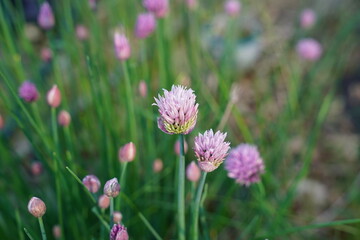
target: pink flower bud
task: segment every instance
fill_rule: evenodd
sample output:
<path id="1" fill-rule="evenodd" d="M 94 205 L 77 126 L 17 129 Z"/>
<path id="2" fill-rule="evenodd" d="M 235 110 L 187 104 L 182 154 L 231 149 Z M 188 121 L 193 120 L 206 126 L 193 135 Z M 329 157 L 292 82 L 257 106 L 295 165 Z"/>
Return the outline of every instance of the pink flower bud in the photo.
<path id="1" fill-rule="evenodd" d="M 85 186 L 90 192 L 94 193 L 98 192 L 99 188 L 100 188 L 101 184 L 98 178 L 94 175 L 88 175 L 84 177 L 82 181 Z"/>
<path id="2" fill-rule="evenodd" d="M 40 162 L 33 162 L 31 165 L 31 171 L 34 176 L 38 176 L 42 173 L 43 169 L 42 163 Z"/>
<path id="3" fill-rule="evenodd" d="M 40 27 L 46 30 L 48 30 L 52 28 L 55 24 L 55 20 L 52 9 L 48 2 L 44 2 L 40 7 L 38 18 L 38 23 Z"/>
<path id="4" fill-rule="evenodd" d="M 84 41 L 82 40 L 87 40 L 89 36 L 88 29 L 83 25 L 77 25 L 76 28 L 76 35 L 79 40 Z"/>
<path id="5" fill-rule="evenodd" d="M 114 37 L 114 42 L 115 54 L 118 59 L 122 61 L 124 61 L 130 58 L 131 54 L 131 48 L 128 40 L 125 35 L 118 32 L 115 32 Z"/>
<path id="6" fill-rule="evenodd" d="M 151 13 L 141 13 L 143 14 L 139 14 L 136 22 L 135 29 L 135 36 L 140 39 L 145 38 L 152 34 L 154 32 L 156 25 L 156 20 L 153 14 Z"/>
<path id="7" fill-rule="evenodd" d="M 98 204 L 100 208 L 105 209 L 109 207 L 110 203 L 110 199 L 109 197 L 105 195 L 101 195 L 98 200 Z"/>
<path id="8" fill-rule="evenodd" d="M 186 170 L 186 176 L 189 181 L 196 182 L 200 179 L 201 174 L 201 170 L 200 169 L 193 160 L 187 167 Z"/>
<path id="9" fill-rule="evenodd" d="M 310 28 L 315 24 L 316 20 L 316 16 L 315 12 L 311 9 L 307 9 L 303 10 L 300 16 L 300 24 L 302 28 L 306 29 Z"/>
<path id="10" fill-rule="evenodd" d="M 120 161 L 123 162 L 129 162 L 134 160 L 136 153 L 136 148 L 134 143 L 131 142 L 124 145 L 124 146 L 119 149 L 118 156 Z"/>
<path id="11" fill-rule="evenodd" d="M 41 59 L 45 62 L 49 62 L 52 58 L 52 52 L 50 48 L 45 47 L 41 49 Z"/>
<path id="12" fill-rule="evenodd" d="M 179 140 L 177 140 L 174 146 L 174 150 L 177 155 L 180 155 L 180 144 Z M 187 153 L 188 149 L 188 145 L 186 141 L 184 139 L 184 153 Z"/>
<path id="13" fill-rule="evenodd" d="M 1 114 L 0 116 L 0 130 L 4 128 L 5 122 Z"/>
<path id="14" fill-rule="evenodd" d="M 306 38 L 299 41 L 296 47 L 297 52 L 300 57 L 306 60 L 312 61 L 316 61 L 317 60 L 321 57 L 322 53 L 322 47 L 320 43 L 313 39 L 309 38 Z"/>
<path id="15" fill-rule="evenodd" d="M 29 81 L 26 81 L 20 86 L 19 91 L 19 96 L 24 100 L 29 103 L 32 102 L 36 101 L 39 97 L 39 94 L 35 85 Z"/>
<path id="16" fill-rule="evenodd" d="M 155 159 L 155 161 L 153 163 L 153 171 L 156 173 L 158 173 L 162 171 L 163 167 L 163 163 L 161 159 Z"/>
<path id="17" fill-rule="evenodd" d="M 115 223 L 119 223 L 121 222 L 123 217 L 121 213 L 121 212 L 116 211 L 114 212 L 113 213 L 113 222 Z"/>
<path id="18" fill-rule="evenodd" d="M 143 6 L 150 12 L 154 13 L 157 18 L 162 18 L 166 16 L 169 10 L 169 5 L 168 0 L 143 0 Z"/>
<path id="19" fill-rule="evenodd" d="M 65 126 L 64 127 L 69 125 L 71 121 L 71 117 L 69 113 L 67 111 L 63 110 L 59 113 L 58 118 L 58 122 L 61 126 Z"/>
<path id="20" fill-rule="evenodd" d="M 33 216 L 37 218 L 41 217 L 45 214 L 46 210 L 46 206 L 44 202 L 40 199 L 36 197 L 32 197 L 29 202 L 28 205 L 28 210 Z"/>
<path id="21" fill-rule="evenodd" d="M 57 86 L 58 85 L 53 85 L 53 87 L 48 91 L 47 96 L 47 101 L 50 106 L 54 108 L 58 107 L 60 105 L 61 101 L 61 95 L 60 91 Z"/>
<path id="22" fill-rule="evenodd" d="M 59 225 L 57 225 L 53 226 L 53 230 L 52 228 L 53 234 L 55 239 L 59 239 L 61 236 L 61 229 Z"/>
<path id="23" fill-rule="evenodd" d="M 115 197 L 119 194 L 120 190 L 120 186 L 118 182 L 117 178 L 114 178 L 107 181 L 104 187 L 104 194 L 108 196 L 109 197 Z"/>
<path id="24" fill-rule="evenodd" d="M 224 8 L 225 12 L 230 16 L 233 17 L 238 16 L 240 12 L 241 8 L 241 3 L 239 1 L 235 0 L 229 0 L 225 3 Z"/>
<path id="25" fill-rule="evenodd" d="M 145 81 L 143 79 L 141 82 L 140 80 L 139 87 L 139 92 L 141 97 L 145 98 L 147 95 L 147 85 Z"/>

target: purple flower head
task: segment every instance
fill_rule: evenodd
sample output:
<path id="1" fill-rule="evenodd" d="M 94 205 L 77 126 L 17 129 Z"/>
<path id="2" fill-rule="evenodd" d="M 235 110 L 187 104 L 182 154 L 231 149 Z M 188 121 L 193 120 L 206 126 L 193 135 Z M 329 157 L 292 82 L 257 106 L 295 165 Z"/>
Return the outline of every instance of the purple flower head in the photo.
<path id="1" fill-rule="evenodd" d="M 256 146 L 248 144 L 241 144 L 235 148 L 231 150 L 225 162 L 225 168 L 228 172 L 228 176 L 235 179 L 237 183 L 247 186 L 253 183 L 260 181 L 260 176 L 264 171 L 264 165 Z"/>
<path id="2" fill-rule="evenodd" d="M 230 143 L 224 141 L 226 137 L 227 133 L 222 133 L 218 131 L 214 134 L 212 129 L 207 131 L 203 134 L 199 134 L 195 139 L 195 145 L 194 149 L 196 157 L 198 158 L 198 162 L 199 166 L 203 171 L 207 172 L 211 172 L 215 170 L 224 160 L 227 155 L 228 151 L 230 148 Z"/>
<path id="3" fill-rule="evenodd" d="M 143 14 L 139 14 L 137 20 L 135 28 L 135 34 L 137 38 L 145 38 L 149 36 L 155 29 L 156 25 L 156 20 L 153 14 L 151 13 L 141 13 Z"/>
<path id="4" fill-rule="evenodd" d="M 316 13 L 311 9 L 306 9 L 304 10 L 303 10 L 300 16 L 300 24 L 302 28 L 306 29 L 310 28 L 315 24 L 316 20 Z"/>
<path id="5" fill-rule="evenodd" d="M 52 28 L 55 24 L 55 20 L 52 9 L 49 3 L 48 2 L 44 2 L 40 7 L 38 18 L 38 23 L 40 27 L 46 30 L 48 30 Z"/>
<path id="6" fill-rule="evenodd" d="M 154 98 L 156 103 L 152 104 L 159 107 L 160 116 L 158 119 L 158 127 L 164 132 L 168 134 L 187 134 L 191 132 L 194 128 L 196 124 L 198 111 L 198 105 L 196 102 L 196 97 L 192 89 L 188 89 L 183 86 L 177 86 L 173 85 L 170 92 L 164 89 L 164 96 L 158 95 L 158 99 Z"/>
<path id="7" fill-rule="evenodd" d="M 32 102 L 36 101 L 39 97 L 39 95 L 36 87 L 33 83 L 29 81 L 25 81 L 20 87 L 19 90 L 19 94 L 20 98 L 21 98 L 27 102 Z"/>
<path id="8" fill-rule="evenodd" d="M 118 196 L 118 195 L 120 191 L 120 186 L 118 182 L 117 178 L 113 178 L 113 179 L 108 180 L 104 186 L 104 194 L 109 197 L 114 197 Z"/>
<path id="9" fill-rule="evenodd" d="M 317 41 L 313 39 L 309 38 L 306 38 L 299 41 L 296 47 L 297 52 L 301 58 L 305 59 L 303 60 L 315 61 L 319 59 L 321 57 L 322 53 L 322 48 L 321 44 Z"/>
<path id="10" fill-rule="evenodd" d="M 94 175 L 88 175 L 84 177 L 82 181 L 85 186 L 90 192 L 94 193 L 98 192 L 99 189 L 101 185 L 100 180 Z"/>
<path id="11" fill-rule="evenodd" d="M 110 235 L 110 240 L 128 240 L 129 238 L 126 227 L 120 224 L 114 224 L 111 230 Z"/>
<path id="12" fill-rule="evenodd" d="M 239 15 L 241 8 L 241 3 L 237 0 L 229 0 L 225 2 L 224 7 L 225 12 L 230 16 L 234 17 L 238 15 Z"/>
<path id="13" fill-rule="evenodd" d="M 168 0 L 143 0 L 143 6 L 150 12 L 154 13 L 157 18 L 161 18 L 165 17 L 169 9 L 169 7 Z"/>
<path id="14" fill-rule="evenodd" d="M 131 53 L 131 49 L 130 44 L 126 36 L 125 35 L 118 32 L 115 32 L 114 37 L 114 47 L 116 56 L 119 60 L 123 61 L 128 59 L 129 58 L 130 58 Z"/>

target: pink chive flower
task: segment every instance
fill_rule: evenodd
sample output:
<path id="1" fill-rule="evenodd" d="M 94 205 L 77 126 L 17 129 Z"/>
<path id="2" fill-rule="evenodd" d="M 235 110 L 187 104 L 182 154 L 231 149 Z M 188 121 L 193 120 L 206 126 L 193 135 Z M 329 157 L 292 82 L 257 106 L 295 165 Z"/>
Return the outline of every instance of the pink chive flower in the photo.
<path id="1" fill-rule="evenodd" d="M 40 7 L 38 18 L 38 23 L 40 27 L 46 30 L 48 30 L 52 28 L 55 24 L 55 20 L 53 12 L 51 7 L 49 3 L 48 2 L 44 2 Z"/>
<path id="2" fill-rule="evenodd" d="M 158 125 L 159 129 L 168 134 L 187 134 L 191 132 L 194 128 L 196 124 L 198 111 L 198 105 L 196 102 L 196 97 L 192 89 L 188 89 L 183 86 L 177 86 L 173 85 L 170 92 L 164 89 L 164 96 L 158 95 L 158 99 L 154 98 L 156 103 L 152 104 L 159 107 L 160 116 L 158 119 Z"/>
<path id="3" fill-rule="evenodd" d="M 32 197 L 29 202 L 28 205 L 28 210 L 33 216 L 37 218 L 41 217 L 45 214 L 46 210 L 46 206 L 44 202 L 40 199 L 36 197 Z"/>
<path id="4" fill-rule="evenodd" d="M 231 150 L 225 162 L 225 168 L 228 172 L 228 176 L 236 180 L 236 182 L 242 185 L 248 186 L 253 183 L 260 181 L 260 176 L 264 171 L 264 166 L 263 161 L 260 155 L 256 146 L 248 144 L 240 144 L 235 148 Z"/>
<path id="5" fill-rule="evenodd" d="M 163 167 L 163 161 L 160 159 L 155 159 L 153 163 L 153 171 L 156 173 L 158 173 L 162 171 Z"/>
<path id="6" fill-rule="evenodd" d="M 105 209 L 109 207 L 110 203 L 110 199 L 109 197 L 105 195 L 101 195 L 98 200 L 98 204 L 100 208 Z"/>
<path id="7" fill-rule="evenodd" d="M 174 145 L 174 150 L 177 155 L 180 155 L 180 142 L 181 141 L 177 140 Z M 184 153 L 187 153 L 188 149 L 188 145 L 186 141 L 184 139 Z"/>
<path id="8" fill-rule="evenodd" d="M 29 81 L 25 81 L 19 88 L 19 94 L 20 98 L 21 98 L 27 102 L 31 103 L 32 102 L 36 101 L 39 97 L 39 94 L 36 87 L 33 83 Z"/>
<path id="9" fill-rule="evenodd" d="M 120 190 L 120 186 L 117 179 L 118 178 L 114 178 L 107 181 L 104 187 L 104 194 L 109 197 L 115 197 L 119 194 Z"/>
<path id="10" fill-rule="evenodd" d="M 82 181 L 85 186 L 90 192 L 94 193 L 98 192 L 99 188 L 100 188 L 101 184 L 98 178 L 94 175 L 88 175 L 84 177 Z"/>
<path id="11" fill-rule="evenodd" d="M 38 176 L 41 175 L 41 174 L 43 170 L 43 166 L 41 162 L 33 162 L 31 165 L 31 172 L 34 176 Z"/>
<path id="12" fill-rule="evenodd" d="M 78 39 L 82 41 L 87 40 L 89 36 L 88 29 L 83 25 L 77 25 L 76 28 L 76 35 Z"/>
<path id="13" fill-rule="evenodd" d="M 57 86 L 58 85 L 53 85 L 53 87 L 48 91 L 47 96 L 47 101 L 50 106 L 54 108 L 58 107 L 60 105 L 61 101 L 61 95 L 60 91 Z"/>
<path id="14" fill-rule="evenodd" d="M 41 49 L 41 59 L 45 62 L 49 62 L 52 58 L 52 52 L 50 48 L 45 47 Z"/>
<path id="15" fill-rule="evenodd" d="M 143 0 L 143 6 L 150 12 L 154 13 L 157 18 L 162 18 L 166 16 L 169 10 L 169 5 L 168 0 Z"/>
<path id="16" fill-rule="evenodd" d="M 195 182 L 199 181 L 201 175 L 201 171 L 200 169 L 194 161 L 193 161 L 187 166 L 186 171 L 186 176 L 189 181 Z"/>
<path id="17" fill-rule="evenodd" d="M 322 48 L 321 44 L 317 41 L 313 39 L 309 38 L 307 38 L 300 40 L 297 44 L 296 49 L 299 56 L 305 60 L 314 61 L 318 60 L 321 57 L 322 53 Z"/>
<path id="18" fill-rule="evenodd" d="M 302 28 L 307 29 L 311 28 L 315 23 L 316 21 L 316 13 L 311 9 L 306 9 L 302 11 L 300 17 L 300 24 Z"/>
<path id="19" fill-rule="evenodd" d="M 232 17 L 238 16 L 240 12 L 241 8 L 241 3 L 239 1 L 235 0 L 227 0 L 224 5 L 224 9 L 227 14 Z"/>
<path id="20" fill-rule="evenodd" d="M 156 20 L 153 14 L 151 13 L 143 13 L 138 15 L 135 27 L 135 36 L 138 38 L 142 39 L 147 37 L 153 33 L 155 29 L 156 25 Z"/>
<path id="21" fill-rule="evenodd" d="M 197 0 L 186 0 L 186 4 L 189 9 L 191 10 L 195 10 L 197 8 L 198 4 Z"/>
<path id="22" fill-rule="evenodd" d="M 147 85 L 145 81 L 143 80 L 141 81 L 140 81 L 139 85 L 138 89 L 139 87 L 139 93 L 142 98 L 145 98 L 147 95 Z"/>
<path id="23" fill-rule="evenodd" d="M 128 40 L 125 35 L 118 32 L 115 32 L 114 37 L 114 44 L 115 54 L 118 59 L 122 61 L 124 61 L 130 58 L 131 54 L 131 49 L 130 44 Z"/>
<path id="24" fill-rule="evenodd" d="M 54 227 L 53 225 L 52 233 L 53 231 L 53 235 L 55 239 L 59 239 L 61 236 L 61 229 L 59 225 L 55 225 Z"/>
<path id="25" fill-rule="evenodd" d="M 123 162 L 128 162 L 133 161 L 136 155 L 136 148 L 134 143 L 131 142 L 124 145 L 124 146 L 119 149 L 118 156 L 120 161 Z"/>
<path id="26" fill-rule="evenodd" d="M 59 113 L 58 118 L 58 122 L 60 125 L 65 127 L 69 125 L 71 121 L 71 117 L 69 113 L 70 112 L 68 112 L 64 110 L 63 110 Z"/>
<path id="27" fill-rule="evenodd" d="M 214 134 L 212 129 L 207 131 L 203 134 L 199 134 L 195 139 L 195 145 L 194 149 L 196 157 L 197 157 L 199 166 L 203 171 L 207 172 L 211 172 L 218 168 L 219 166 L 224 160 L 227 155 L 228 151 L 230 148 L 230 143 L 225 141 L 227 133 L 222 133 L 218 131 Z"/>
<path id="28" fill-rule="evenodd" d="M 3 129 L 5 125 L 5 123 L 4 119 L 0 113 L 0 129 Z"/>
<path id="29" fill-rule="evenodd" d="M 110 235 L 110 240 L 128 240 L 129 238 L 126 227 L 120 224 L 114 224 L 111 230 Z"/>
<path id="30" fill-rule="evenodd" d="M 116 211 L 114 212 L 113 213 L 113 222 L 118 223 L 120 223 L 122 220 L 123 216 L 122 216 L 121 212 Z"/>

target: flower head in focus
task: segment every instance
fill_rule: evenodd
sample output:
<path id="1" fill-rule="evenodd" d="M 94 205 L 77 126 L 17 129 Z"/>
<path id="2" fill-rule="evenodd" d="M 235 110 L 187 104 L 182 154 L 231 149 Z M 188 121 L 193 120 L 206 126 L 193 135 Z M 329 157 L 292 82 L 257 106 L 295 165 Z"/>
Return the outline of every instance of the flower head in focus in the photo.
<path id="1" fill-rule="evenodd" d="M 110 235 L 110 240 L 128 240 L 129 238 L 126 227 L 120 224 L 114 224 L 111 230 Z"/>

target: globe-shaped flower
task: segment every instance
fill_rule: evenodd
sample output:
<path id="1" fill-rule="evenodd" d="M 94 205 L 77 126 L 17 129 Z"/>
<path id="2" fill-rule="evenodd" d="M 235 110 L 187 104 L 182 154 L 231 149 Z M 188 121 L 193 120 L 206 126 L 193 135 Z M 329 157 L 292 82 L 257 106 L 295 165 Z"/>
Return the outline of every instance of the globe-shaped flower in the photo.
<path id="1" fill-rule="evenodd" d="M 129 238 L 126 227 L 120 224 L 114 224 L 111 230 L 110 235 L 110 240 L 128 240 Z"/>
<path id="2" fill-rule="evenodd" d="M 198 159 L 199 166 L 203 171 L 207 172 L 211 172 L 215 170 L 224 160 L 227 155 L 228 151 L 230 148 L 230 143 L 224 141 L 226 137 L 227 133 L 222 133 L 218 131 L 214 134 L 212 129 L 207 131 L 203 134 L 199 134 L 195 139 L 195 146 L 194 148 L 195 154 Z"/>
<path id="3" fill-rule="evenodd" d="M 314 39 L 308 38 L 304 38 L 306 39 L 301 39 L 297 44 L 296 49 L 298 54 L 302 59 L 310 61 L 315 61 L 319 59 L 321 57 L 322 53 L 322 47 L 320 43 Z"/>
<path id="4" fill-rule="evenodd" d="M 150 12 L 154 13 L 157 18 L 161 18 L 165 17 L 169 10 L 169 5 L 168 0 L 143 0 L 143 6 Z"/>
<path id="5" fill-rule="evenodd" d="M 33 83 L 29 81 L 26 81 L 20 86 L 19 91 L 19 96 L 27 102 L 34 102 L 39 98 L 39 94 L 36 87 Z"/>
<path id="6" fill-rule="evenodd" d="M 242 144 L 231 150 L 225 162 L 225 168 L 228 172 L 228 176 L 235 179 L 237 183 L 243 185 L 248 186 L 253 183 L 260 181 L 260 176 L 264 171 L 264 165 L 256 146 L 248 144 Z"/>
<path id="7" fill-rule="evenodd" d="M 183 86 L 175 86 L 173 85 L 170 92 L 164 89 L 164 96 L 159 96 L 155 100 L 156 103 L 152 104 L 159 107 L 160 116 L 158 119 L 158 127 L 164 132 L 168 134 L 187 134 L 191 132 L 194 128 L 196 124 L 198 111 L 198 105 L 196 102 L 196 97 L 192 89 L 188 89 Z"/>
<path id="8" fill-rule="evenodd" d="M 156 20 L 153 14 L 151 13 L 143 13 L 138 15 L 135 27 L 135 36 L 138 38 L 142 39 L 147 37 L 153 33 L 155 29 L 156 25 Z"/>

